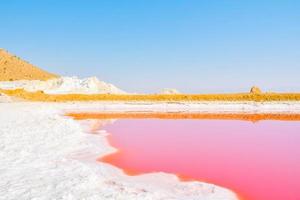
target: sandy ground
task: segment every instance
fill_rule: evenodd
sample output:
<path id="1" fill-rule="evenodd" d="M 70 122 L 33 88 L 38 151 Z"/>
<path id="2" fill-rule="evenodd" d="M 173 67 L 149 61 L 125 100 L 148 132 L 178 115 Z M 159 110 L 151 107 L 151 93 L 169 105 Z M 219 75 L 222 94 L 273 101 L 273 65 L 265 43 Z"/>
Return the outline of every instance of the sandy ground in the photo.
<path id="1" fill-rule="evenodd" d="M 99 157 L 115 150 L 108 145 L 105 137 L 106 133 L 102 131 L 98 134 L 88 134 L 85 127 L 72 119 L 61 116 L 65 110 L 80 110 L 98 108 L 106 109 L 111 108 L 120 109 L 120 105 L 104 105 L 97 103 L 86 103 L 82 104 L 76 103 L 55 104 L 45 103 L 30 103 L 20 102 L 18 103 L 0 103 L 0 135 L 1 139 L 0 148 L 0 199 L 6 200 L 15 199 L 124 199 L 182 199 L 227 200 L 237 199 L 236 195 L 231 191 L 210 184 L 198 182 L 180 182 L 176 176 L 162 173 L 149 174 L 138 176 L 127 176 L 120 170 L 110 165 L 94 161 Z M 131 109 L 138 109 L 133 104 Z M 125 103 L 125 109 L 129 109 Z"/>

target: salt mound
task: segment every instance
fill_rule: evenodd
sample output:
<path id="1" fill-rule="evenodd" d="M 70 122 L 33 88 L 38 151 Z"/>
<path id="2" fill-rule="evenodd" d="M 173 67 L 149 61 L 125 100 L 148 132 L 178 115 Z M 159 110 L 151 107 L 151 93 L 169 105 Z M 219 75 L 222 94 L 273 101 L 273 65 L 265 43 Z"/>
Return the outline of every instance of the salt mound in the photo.
<path id="1" fill-rule="evenodd" d="M 262 92 L 260 88 L 256 86 L 253 86 L 250 91 L 251 94 L 261 94 Z"/>
<path id="2" fill-rule="evenodd" d="M 42 91 L 48 94 L 125 94 L 125 92 L 111 84 L 103 82 L 99 80 L 95 77 L 86 78 L 84 79 L 80 79 L 76 77 L 59 77 L 61 78 L 51 79 L 47 81 L 31 80 L 10 81 L 0 82 L 0 88 L 5 89 L 23 89 L 30 92 Z"/>
<path id="3" fill-rule="evenodd" d="M 167 88 L 163 89 L 160 93 L 161 94 L 180 94 L 180 92 L 178 90 L 169 88 Z"/>

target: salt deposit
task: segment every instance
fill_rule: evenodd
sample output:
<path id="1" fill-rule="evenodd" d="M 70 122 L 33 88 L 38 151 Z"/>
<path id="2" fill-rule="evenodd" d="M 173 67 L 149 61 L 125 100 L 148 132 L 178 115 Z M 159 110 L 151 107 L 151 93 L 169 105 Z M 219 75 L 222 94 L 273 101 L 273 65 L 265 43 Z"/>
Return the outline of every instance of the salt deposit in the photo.
<path id="1" fill-rule="evenodd" d="M 24 89 L 29 92 L 42 91 L 49 94 L 125 94 L 125 92 L 119 89 L 113 85 L 99 80 L 95 77 L 86 78 L 84 79 L 80 79 L 76 77 L 61 77 L 59 78 L 51 79 L 47 81 L 33 80 L 6 81 L 0 82 L 0 89 Z"/>
<path id="2" fill-rule="evenodd" d="M 12 98 L 4 94 L 1 94 L 0 92 L 0 103 L 11 102 L 12 100 Z"/>
<path id="3" fill-rule="evenodd" d="M 159 93 L 162 94 L 180 94 L 180 92 L 178 90 L 170 88 L 166 88 L 164 89 Z"/>
<path id="4" fill-rule="evenodd" d="M 99 157 L 115 150 L 109 145 L 106 139 L 106 133 L 90 134 L 85 133 L 83 127 L 73 120 L 62 116 L 64 109 L 77 109 L 96 106 L 93 104 L 77 104 L 67 103 L 63 104 L 37 103 L 30 103 L 6 103 L 0 104 L 0 135 L 1 139 L 0 150 L 0 199 L 10 200 L 17 199 L 84 199 L 88 200 L 109 199 L 153 199 L 158 200 L 162 199 L 229 200 L 237 200 L 236 195 L 229 190 L 210 184 L 198 182 L 180 182 L 176 176 L 163 173 L 155 173 L 136 176 L 127 176 L 119 169 L 108 164 L 95 161 Z"/>
<path id="5" fill-rule="evenodd" d="M 163 173 L 154 173 L 135 176 L 127 176 L 119 169 L 108 164 L 96 161 L 96 159 L 115 150 L 107 143 L 105 131 L 97 131 L 103 124 L 115 122 L 110 120 L 103 121 L 91 120 L 81 125 L 71 119 L 62 116 L 65 111 L 127 111 L 194 112 L 249 112 L 258 113 L 263 112 L 267 113 L 296 112 L 300 113 L 300 102 L 243 103 L 239 102 L 234 103 L 224 102 L 175 103 L 133 103 L 119 102 L 115 103 L 107 102 L 56 103 L 41 103 L 19 102 L 17 103 L 0 103 L 0 135 L 1 139 L 0 148 L 0 199 L 10 200 L 17 199 L 96 199 L 153 199 L 157 200 L 164 199 L 230 200 L 237 200 L 236 195 L 229 190 L 210 184 L 199 182 L 180 182 L 176 176 Z M 86 130 L 94 132 L 94 134 L 87 134 Z"/>

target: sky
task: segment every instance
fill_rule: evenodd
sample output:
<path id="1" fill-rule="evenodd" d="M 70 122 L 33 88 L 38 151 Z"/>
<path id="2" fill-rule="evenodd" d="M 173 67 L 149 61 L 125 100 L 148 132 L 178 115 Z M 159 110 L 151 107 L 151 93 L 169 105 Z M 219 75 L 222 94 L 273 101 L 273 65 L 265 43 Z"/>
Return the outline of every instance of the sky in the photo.
<path id="1" fill-rule="evenodd" d="M 149 93 L 158 92 L 164 88 L 175 88 L 184 93 L 207 93 L 248 92 L 251 86 L 256 85 L 265 91 L 300 91 L 300 0 L 254 0 L 248 1 L 226 0 L 97 0 L 25 0 L 0 1 L 0 47 L 48 71 L 62 75 L 83 77 L 96 76 L 101 80 L 112 83 L 125 91 Z"/>

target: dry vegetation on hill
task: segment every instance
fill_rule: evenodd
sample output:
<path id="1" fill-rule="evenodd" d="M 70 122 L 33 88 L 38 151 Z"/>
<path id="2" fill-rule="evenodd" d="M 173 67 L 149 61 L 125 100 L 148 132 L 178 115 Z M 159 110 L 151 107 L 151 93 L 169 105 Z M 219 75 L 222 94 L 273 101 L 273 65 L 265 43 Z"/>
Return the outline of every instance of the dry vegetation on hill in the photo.
<path id="1" fill-rule="evenodd" d="M 59 77 L 56 75 L 52 74 L 40 69 L 25 61 L 16 56 L 13 55 L 9 53 L 5 50 L 4 49 L 0 49 L 0 81 L 4 81 L 25 80 L 47 80 L 49 79 Z"/>

